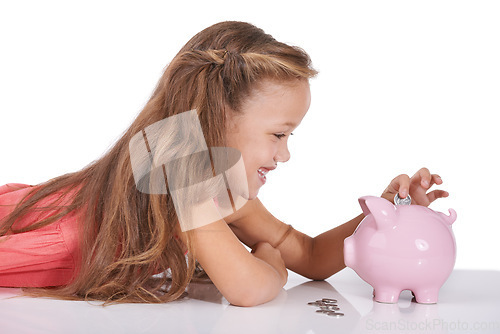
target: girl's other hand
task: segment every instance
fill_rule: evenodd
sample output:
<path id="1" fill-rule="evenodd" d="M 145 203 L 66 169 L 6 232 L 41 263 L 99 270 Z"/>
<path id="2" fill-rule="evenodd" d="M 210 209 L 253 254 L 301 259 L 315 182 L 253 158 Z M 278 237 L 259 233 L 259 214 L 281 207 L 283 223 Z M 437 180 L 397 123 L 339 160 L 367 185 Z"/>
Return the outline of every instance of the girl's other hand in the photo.
<path id="1" fill-rule="evenodd" d="M 436 174 L 431 174 L 429 170 L 426 167 L 422 168 L 410 178 L 407 174 L 402 174 L 393 179 L 382 195 L 382 197 L 392 202 L 397 192 L 400 198 L 405 198 L 409 193 L 412 199 L 412 204 L 427 206 L 438 198 L 448 197 L 449 193 L 443 190 L 434 190 L 427 193 L 431 186 L 435 184 L 439 185 L 443 183 L 443 182 L 440 176 Z"/>
<path id="2" fill-rule="evenodd" d="M 281 252 L 277 249 L 273 247 L 267 242 L 258 242 L 252 249 L 252 254 L 256 257 L 272 266 L 277 272 L 282 280 L 283 285 L 286 283 L 288 275 L 287 269 L 285 264 L 281 256 Z"/>

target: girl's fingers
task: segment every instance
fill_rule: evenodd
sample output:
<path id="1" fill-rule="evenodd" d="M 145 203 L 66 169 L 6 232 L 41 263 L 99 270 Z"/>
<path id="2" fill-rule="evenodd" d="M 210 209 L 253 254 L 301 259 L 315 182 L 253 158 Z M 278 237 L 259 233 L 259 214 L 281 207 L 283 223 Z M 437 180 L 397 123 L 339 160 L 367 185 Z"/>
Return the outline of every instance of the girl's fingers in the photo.
<path id="1" fill-rule="evenodd" d="M 427 206 L 437 199 L 449 196 L 448 192 L 441 190 L 435 190 L 428 193 L 426 192 L 435 184 L 439 185 L 443 183 L 441 177 L 437 174 L 431 174 L 429 170 L 424 167 L 417 171 L 411 178 L 407 174 L 402 174 L 393 179 L 384 193 L 384 197 L 392 201 L 391 194 L 393 197 L 395 193 L 398 193 L 400 198 L 406 198 L 411 191 L 412 203 L 424 206 Z"/>
<path id="2" fill-rule="evenodd" d="M 420 181 L 420 184 L 416 183 L 411 183 L 413 184 L 411 185 L 420 186 L 427 191 L 429 189 L 435 184 L 439 185 L 443 183 L 443 182 L 440 176 L 436 174 L 432 174 L 429 178 L 430 181 L 426 180 L 427 176 Z"/>
<path id="3" fill-rule="evenodd" d="M 405 174 L 401 174 L 392 181 L 390 186 L 393 193 L 399 193 L 400 198 L 404 198 L 408 195 L 410 186 L 410 180 L 409 176 Z"/>
<path id="4" fill-rule="evenodd" d="M 434 184 L 435 184 L 439 185 L 443 183 L 443 182 L 440 176 L 436 174 L 432 174 L 432 181 L 431 185 Z"/>
<path id="5" fill-rule="evenodd" d="M 419 185 L 426 189 L 430 188 L 432 180 L 432 176 L 429 170 L 429 169 L 424 167 L 419 170 L 415 174 L 411 179 L 411 183 L 417 185 Z"/>
<path id="6" fill-rule="evenodd" d="M 447 197 L 449 196 L 449 193 L 443 190 L 436 190 L 429 192 L 427 195 L 427 199 L 429 202 L 429 204 L 436 200 L 437 199 Z"/>

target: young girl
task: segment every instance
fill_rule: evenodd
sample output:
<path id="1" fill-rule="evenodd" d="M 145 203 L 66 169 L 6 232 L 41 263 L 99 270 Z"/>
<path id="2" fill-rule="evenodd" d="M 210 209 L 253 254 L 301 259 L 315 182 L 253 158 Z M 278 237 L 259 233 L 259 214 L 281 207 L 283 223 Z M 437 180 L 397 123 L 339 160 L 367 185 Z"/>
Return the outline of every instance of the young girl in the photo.
<path id="1" fill-rule="evenodd" d="M 319 280 L 327 278 L 345 267 L 343 260 L 343 240 L 352 233 L 364 216 L 359 216 L 344 224 L 313 238 L 299 232 L 272 216 L 256 196 L 266 181 L 266 175 L 291 157 L 286 142 L 306 114 L 310 103 L 309 79 L 316 74 L 306 53 L 301 49 L 278 42 L 253 25 L 240 22 L 221 22 L 198 33 L 182 48 L 166 69 L 149 101 L 121 139 L 101 158 L 80 171 L 61 176 L 39 185 L 8 184 L 0 187 L 0 286 L 37 288 L 31 294 L 69 299 L 90 299 L 127 302 L 165 302 L 177 299 L 182 295 L 193 276 L 197 261 L 227 300 L 234 305 L 249 306 L 264 303 L 274 298 L 287 282 L 287 268 L 309 278 Z M 243 207 L 222 219 L 186 231 L 182 229 L 170 194 L 150 193 L 138 190 L 132 166 L 129 145 L 133 137 L 154 123 L 190 110 L 196 110 L 207 147 L 232 147 L 242 153 L 248 187 L 248 200 Z M 382 196 L 390 201 L 398 193 L 403 198 L 410 194 L 414 204 L 427 206 L 437 198 L 449 196 L 445 191 L 437 190 L 427 193 L 432 184 L 442 184 L 440 177 L 423 168 L 412 177 L 401 175 L 392 180 Z M 249 253 L 242 243 L 253 250 Z"/>

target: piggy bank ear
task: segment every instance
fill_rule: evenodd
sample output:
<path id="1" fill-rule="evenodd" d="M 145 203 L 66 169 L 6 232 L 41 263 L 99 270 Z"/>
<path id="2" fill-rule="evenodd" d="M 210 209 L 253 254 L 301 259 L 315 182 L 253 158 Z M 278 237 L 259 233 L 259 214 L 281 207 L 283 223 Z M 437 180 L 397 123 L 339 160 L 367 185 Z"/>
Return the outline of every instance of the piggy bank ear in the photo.
<path id="1" fill-rule="evenodd" d="M 386 226 L 392 226 L 395 220 L 396 207 L 392 203 L 387 200 L 383 198 L 372 196 L 365 196 L 358 199 L 359 202 L 365 216 L 372 215 L 378 228 L 382 228 Z"/>

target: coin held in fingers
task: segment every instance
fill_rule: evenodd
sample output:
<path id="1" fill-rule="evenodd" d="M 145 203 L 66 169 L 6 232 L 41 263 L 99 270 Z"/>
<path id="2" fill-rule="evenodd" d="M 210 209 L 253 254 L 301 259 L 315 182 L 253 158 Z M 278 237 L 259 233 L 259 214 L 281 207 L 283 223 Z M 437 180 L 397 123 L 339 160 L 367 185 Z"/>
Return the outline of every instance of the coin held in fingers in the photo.
<path id="1" fill-rule="evenodd" d="M 394 198 L 394 201 L 395 205 L 410 205 L 411 203 L 411 198 L 409 194 L 404 198 L 401 198 L 398 193 L 397 192 Z"/>

